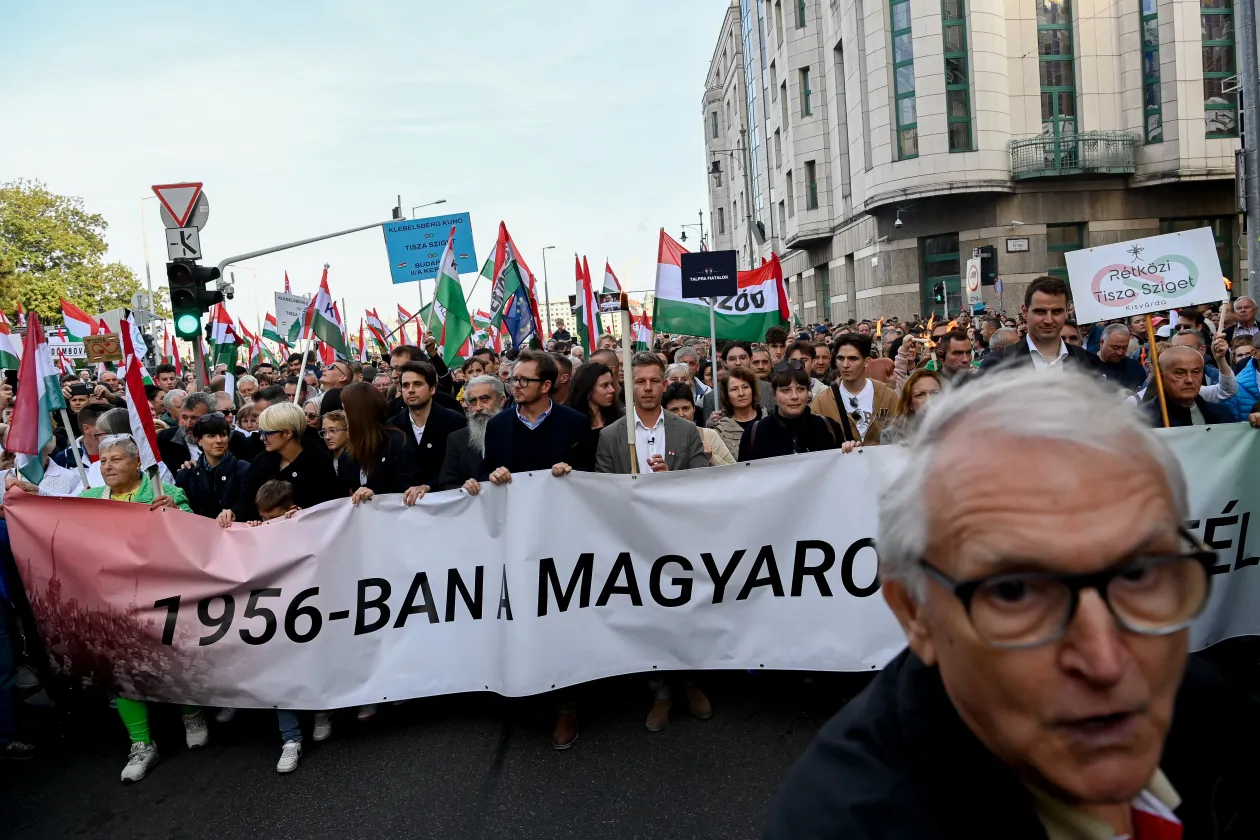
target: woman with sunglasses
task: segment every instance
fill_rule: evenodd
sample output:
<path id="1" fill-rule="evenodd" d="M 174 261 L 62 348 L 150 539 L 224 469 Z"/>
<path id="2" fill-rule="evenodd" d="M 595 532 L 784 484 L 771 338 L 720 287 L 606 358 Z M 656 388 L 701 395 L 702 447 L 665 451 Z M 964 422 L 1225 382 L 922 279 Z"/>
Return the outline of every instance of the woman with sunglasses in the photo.
<path id="1" fill-rule="evenodd" d="M 293 504 L 304 510 L 335 498 L 343 498 L 348 495 L 333 469 L 332 461 L 326 450 L 303 442 L 303 433 L 309 427 L 303 410 L 289 401 L 268 406 L 259 416 L 259 435 L 266 449 L 252 461 L 246 477 L 246 499 L 252 507 L 259 488 L 269 480 L 282 480 L 292 485 L 294 494 Z M 221 524 L 232 513 L 226 510 L 220 517 Z M 256 511 L 251 509 L 251 519 L 257 519 Z"/>
<path id="2" fill-rule="evenodd" d="M 336 472 L 349 491 L 354 505 L 371 499 L 377 493 L 404 493 L 409 487 L 421 485 L 418 469 L 408 456 L 404 432 L 388 421 L 385 396 L 368 383 L 358 382 L 342 388 L 341 399 L 347 427 L 347 437 L 344 450 L 339 456 Z"/>
<path id="3" fill-rule="evenodd" d="M 238 519 L 248 519 L 253 507 L 246 497 L 246 475 L 250 467 L 250 462 L 237 458 L 229 449 L 232 433 L 225 414 L 218 412 L 201 416 L 197 419 L 189 436 L 201 451 L 195 463 L 178 471 L 175 477 L 175 485 L 184 491 L 193 512 L 201 516 L 217 519 L 225 526 Z M 230 512 L 230 517 L 222 515 Z"/>
<path id="4" fill-rule="evenodd" d="M 842 433 L 831 419 L 810 412 L 810 376 L 800 361 L 786 360 L 775 365 L 771 370 L 770 383 L 774 391 L 775 407 L 772 413 L 749 428 L 743 435 L 739 450 L 739 461 L 746 461 L 777 456 L 829 450 L 843 447 L 844 451 L 851 451 L 856 445 L 856 441 L 845 441 Z"/>

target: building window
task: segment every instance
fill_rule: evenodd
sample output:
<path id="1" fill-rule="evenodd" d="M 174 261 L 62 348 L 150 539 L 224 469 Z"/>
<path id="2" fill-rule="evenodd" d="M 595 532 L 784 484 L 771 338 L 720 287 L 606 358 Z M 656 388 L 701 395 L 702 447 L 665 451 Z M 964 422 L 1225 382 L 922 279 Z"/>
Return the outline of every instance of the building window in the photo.
<path id="1" fill-rule="evenodd" d="M 812 91 L 810 87 L 810 69 L 806 67 L 800 69 L 799 73 L 800 79 L 800 112 L 802 117 L 808 116 L 812 115 L 812 106 L 811 101 L 812 95 Z"/>
<path id="2" fill-rule="evenodd" d="M 1034 0 L 1037 5 L 1037 27 L 1043 135 L 1071 135 L 1076 133 L 1074 54 L 1072 38 L 1071 0 Z"/>
<path id="3" fill-rule="evenodd" d="M 890 4 L 895 95 L 894 104 L 898 159 L 906 159 L 916 157 L 918 153 L 917 136 L 917 114 L 911 26 L 911 12 L 909 0 L 893 0 Z"/>
<path id="4" fill-rule="evenodd" d="M 965 0 L 942 0 L 942 9 L 947 108 L 948 144 L 950 152 L 973 151 L 969 94 L 968 61 L 965 14 Z"/>
<path id="5" fill-rule="evenodd" d="M 774 16 L 776 40 L 776 49 L 782 46 L 784 39 L 784 29 L 782 3 L 781 0 L 775 0 Z"/>
<path id="6" fill-rule="evenodd" d="M 782 126 L 785 132 L 789 124 L 789 112 L 786 85 L 786 81 L 780 85 L 780 94 L 781 116 Z"/>
<path id="7" fill-rule="evenodd" d="M 795 205 L 793 171 L 788 169 L 785 180 L 787 205 L 788 213 L 788 218 L 794 217 Z"/>
<path id="8" fill-rule="evenodd" d="M 777 71 L 776 64 L 772 61 L 769 68 L 770 76 L 770 84 L 772 103 L 777 97 L 778 92 Z"/>
<path id="9" fill-rule="evenodd" d="M 717 207 L 717 213 L 716 224 L 718 234 L 725 234 L 726 230 L 725 225 L 725 218 L 724 207 Z"/>
<path id="10" fill-rule="evenodd" d="M 786 206 L 785 201 L 781 200 L 779 203 L 779 215 L 780 235 L 786 238 Z"/>
<path id="11" fill-rule="evenodd" d="M 806 0 L 797 0 L 796 27 L 798 29 L 802 29 L 806 27 Z"/>
<path id="12" fill-rule="evenodd" d="M 806 209 L 814 210 L 818 208 L 818 189 L 816 167 L 815 161 L 806 161 L 805 164 L 806 186 L 807 186 Z"/>
<path id="13" fill-rule="evenodd" d="M 710 133 L 712 139 L 718 139 L 719 135 L 719 120 L 717 111 L 710 112 Z"/>
<path id="14" fill-rule="evenodd" d="M 738 210 L 737 203 L 733 201 L 732 206 L 732 223 L 737 225 L 738 215 Z"/>
<path id="15" fill-rule="evenodd" d="M 1210 137 L 1238 137 L 1238 92 L 1228 90 L 1230 79 L 1236 75 L 1233 0 L 1201 0 L 1201 25 L 1206 135 Z"/>
<path id="16" fill-rule="evenodd" d="M 958 313 L 962 307 L 959 241 L 957 232 L 921 239 L 923 281 L 922 286 L 923 310 L 939 318 L 950 312 Z M 945 298 L 944 302 L 935 301 L 934 287 L 944 284 Z"/>
<path id="17" fill-rule="evenodd" d="M 1066 224 L 1047 224 L 1046 242 L 1048 261 L 1048 274 L 1066 280 L 1068 275 L 1064 255 L 1069 252 L 1081 249 L 1084 245 L 1084 225 L 1076 223 Z"/>
<path id="18" fill-rule="evenodd" d="M 1161 220 L 1161 234 L 1179 232 L 1208 226 L 1212 229 L 1222 272 L 1228 277 L 1233 276 L 1234 270 L 1232 247 L 1235 236 L 1232 232 L 1233 228 L 1233 217 L 1223 217 L 1188 219 Z"/>
<path id="19" fill-rule="evenodd" d="M 1157 143 L 1163 141 L 1162 121 L 1162 103 L 1160 81 L 1160 63 L 1158 9 L 1158 0 L 1140 0 L 1140 22 L 1142 53 L 1143 90 L 1144 112 L 1144 134 L 1146 143 Z"/>
<path id="20" fill-rule="evenodd" d="M 774 133 L 774 141 L 775 163 L 776 169 L 780 169 L 782 165 L 782 157 L 781 134 L 780 130 L 776 129 Z"/>

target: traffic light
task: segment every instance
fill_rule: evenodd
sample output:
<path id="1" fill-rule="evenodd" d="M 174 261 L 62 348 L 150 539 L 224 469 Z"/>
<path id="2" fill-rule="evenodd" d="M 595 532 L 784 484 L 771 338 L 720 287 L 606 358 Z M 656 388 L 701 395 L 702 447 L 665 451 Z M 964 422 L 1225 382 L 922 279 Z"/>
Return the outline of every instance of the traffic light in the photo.
<path id="1" fill-rule="evenodd" d="M 946 300 L 946 294 L 945 285 L 942 281 L 934 284 L 932 290 L 934 303 L 939 304 L 944 304 Z"/>
<path id="2" fill-rule="evenodd" d="M 215 289 L 207 289 L 206 285 L 220 278 L 219 268 L 205 267 L 189 262 L 173 262 L 167 264 L 167 275 L 176 336 L 185 339 L 193 339 L 201 335 L 201 315 L 214 305 L 224 300 L 223 293 Z"/>
<path id="3" fill-rule="evenodd" d="M 978 248 L 980 260 L 981 272 L 981 285 L 995 285 L 998 275 L 997 248 L 992 245 L 985 245 Z"/>

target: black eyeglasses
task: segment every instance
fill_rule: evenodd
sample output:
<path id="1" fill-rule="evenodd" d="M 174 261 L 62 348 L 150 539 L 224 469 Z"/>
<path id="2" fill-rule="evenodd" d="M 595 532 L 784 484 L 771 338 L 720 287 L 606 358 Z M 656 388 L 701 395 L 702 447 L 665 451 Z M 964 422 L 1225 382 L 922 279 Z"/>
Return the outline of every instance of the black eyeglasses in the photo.
<path id="1" fill-rule="evenodd" d="M 522 388 L 526 387 L 533 382 L 542 382 L 543 378 L 535 378 L 520 376 L 514 376 L 509 380 L 514 386 Z"/>
<path id="2" fill-rule="evenodd" d="M 790 360 L 784 360 L 777 363 L 772 367 L 772 372 L 779 374 L 785 373 L 792 369 L 801 370 L 805 369 L 802 361 L 798 359 L 792 359 Z"/>
<path id="3" fill-rule="evenodd" d="M 1149 636 L 1167 635 L 1185 629 L 1205 606 L 1210 590 L 1209 570 L 1216 562 L 1217 554 L 1181 526 L 1177 532 L 1192 548 L 1185 553 L 1142 556 L 1097 572 L 1082 574 L 1060 574 L 1048 572 L 1006 573 L 957 582 L 921 557 L 919 564 L 929 577 L 949 590 L 962 604 L 979 638 L 993 647 L 1008 649 L 1029 649 L 1051 643 L 1061 638 L 1078 609 L 1081 589 L 1093 589 L 1099 594 L 1122 629 L 1132 633 Z"/>

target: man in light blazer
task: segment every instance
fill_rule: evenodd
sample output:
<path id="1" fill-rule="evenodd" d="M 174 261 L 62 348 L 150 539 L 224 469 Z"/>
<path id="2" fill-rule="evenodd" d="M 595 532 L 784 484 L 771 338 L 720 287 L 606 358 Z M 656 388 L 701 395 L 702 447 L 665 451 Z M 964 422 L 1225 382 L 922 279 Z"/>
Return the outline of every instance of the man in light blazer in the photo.
<path id="1" fill-rule="evenodd" d="M 597 472 L 628 474 L 632 472 L 626 422 L 633 422 L 636 438 L 637 472 L 642 473 L 705 467 L 708 463 L 698 431 L 694 424 L 663 410 L 661 401 L 664 390 L 664 366 L 654 353 L 640 352 L 632 360 L 632 384 L 634 395 L 634 411 L 601 429 L 596 456 Z"/>

